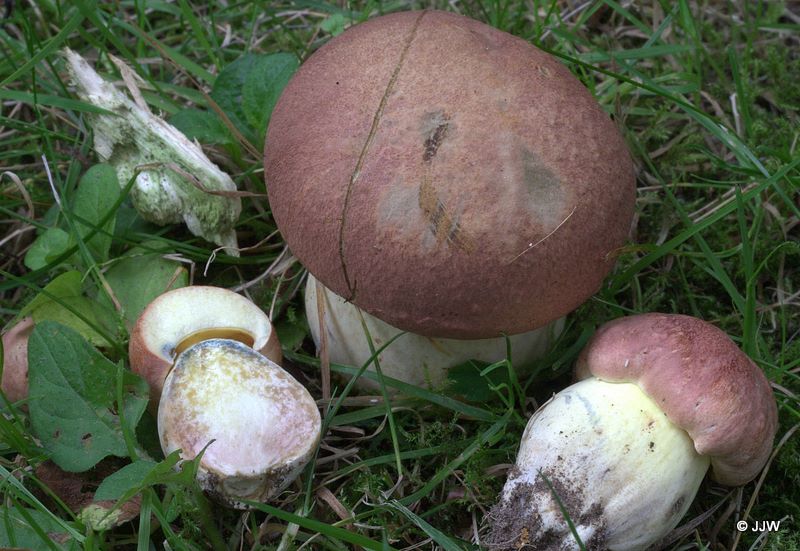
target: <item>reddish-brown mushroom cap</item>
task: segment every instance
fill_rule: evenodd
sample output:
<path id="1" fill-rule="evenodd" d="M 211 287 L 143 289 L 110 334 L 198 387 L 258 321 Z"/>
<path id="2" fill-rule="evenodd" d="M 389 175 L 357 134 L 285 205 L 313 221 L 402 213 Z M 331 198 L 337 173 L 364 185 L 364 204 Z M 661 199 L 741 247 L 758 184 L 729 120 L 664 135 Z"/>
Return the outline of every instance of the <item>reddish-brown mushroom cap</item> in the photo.
<path id="1" fill-rule="evenodd" d="M 437 11 L 389 14 L 358 25 L 330 41 L 305 62 L 284 91 L 271 116 L 265 147 L 265 173 L 270 203 L 278 226 L 293 252 L 328 289 L 393 326 L 427 336 L 463 339 L 487 338 L 530 331 L 570 312 L 595 292 L 613 264 L 615 250 L 624 243 L 633 213 L 634 173 L 626 145 L 615 126 L 583 85 L 557 60 L 523 40 L 466 17 Z"/>
<path id="2" fill-rule="evenodd" d="M 761 370 L 733 342 L 724 332 L 709 323 L 690 316 L 653 313 L 620 318 L 602 326 L 583 350 L 576 364 L 576 378 L 581 379 L 593 376 L 604 381 L 636 383 L 658 405 L 670 420 L 689 434 L 698 453 L 711 459 L 713 478 L 724 485 L 740 485 L 752 480 L 765 464 L 771 451 L 777 427 L 777 408 L 769 383 Z"/>
<path id="3" fill-rule="evenodd" d="M 12 402 L 26 399 L 28 395 L 28 369 L 27 346 L 29 337 L 34 328 L 34 320 L 30 317 L 25 317 L 2 336 L 3 348 L 3 358 L 2 389 L 8 399 Z"/>

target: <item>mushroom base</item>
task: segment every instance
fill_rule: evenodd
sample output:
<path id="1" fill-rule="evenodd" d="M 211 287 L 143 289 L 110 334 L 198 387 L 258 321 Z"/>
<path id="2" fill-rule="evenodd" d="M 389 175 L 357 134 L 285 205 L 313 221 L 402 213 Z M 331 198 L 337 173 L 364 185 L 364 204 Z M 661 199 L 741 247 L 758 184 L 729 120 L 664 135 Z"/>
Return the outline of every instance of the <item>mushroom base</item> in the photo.
<path id="1" fill-rule="evenodd" d="M 566 512 L 586 549 L 642 550 L 657 542 L 676 526 L 688 509 L 709 466 L 709 459 L 698 454 L 686 432 L 674 425 L 653 401 L 634 384 L 605 382 L 592 378 L 572 385 L 556 395 L 531 418 L 524 433 L 516 464 L 509 476 L 498 504 L 490 513 L 492 528 L 488 543 L 491 549 L 517 549 L 524 546 L 540 550 L 580 549 L 565 519 Z"/>
<path id="2" fill-rule="evenodd" d="M 470 340 L 436 338 L 405 332 L 359 309 L 322 285 L 309 274 L 305 291 L 305 306 L 311 334 L 318 349 L 321 345 L 319 311 L 324 310 L 326 337 L 330 360 L 334 363 L 359 367 L 371 360 L 372 354 L 364 327 L 368 330 L 374 349 L 378 350 L 393 338 L 398 337 L 377 356 L 383 375 L 423 388 L 440 389 L 446 386 L 448 370 L 471 359 L 493 363 L 507 358 L 507 342 L 505 337 Z M 563 330 L 565 320 L 561 318 L 539 329 L 508 337 L 515 367 L 525 365 L 543 356 Z M 364 377 L 357 382 L 361 389 L 378 389 L 378 383 Z M 376 367 L 372 363 L 368 369 L 374 372 Z"/>

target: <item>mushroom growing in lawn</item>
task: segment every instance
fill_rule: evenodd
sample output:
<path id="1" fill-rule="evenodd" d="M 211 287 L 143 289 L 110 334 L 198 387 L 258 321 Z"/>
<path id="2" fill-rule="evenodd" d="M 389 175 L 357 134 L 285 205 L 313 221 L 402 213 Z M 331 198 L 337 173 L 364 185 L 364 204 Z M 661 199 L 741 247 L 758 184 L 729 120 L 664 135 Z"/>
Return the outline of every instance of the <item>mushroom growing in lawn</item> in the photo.
<path id="1" fill-rule="evenodd" d="M 483 339 L 528 332 L 564 316 L 598 290 L 629 230 L 634 204 L 634 171 L 626 145 L 614 123 L 566 67 L 526 41 L 460 15 L 430 10 L 389 14 L 352 27 L 315 52 L 293 76 L 271 115 L 265 146 L 265 173 L 270 204 L 277 224 L 291 250 L 325 287 L 377 318 L 397 328 L 427 336 L 454 339 Z"/>
<path id="2" fill-rule="evenodd" d="M 498 337 L 487 339 L 463 340 L 428 337 L 412 333 L 404 333 L 378 355 L 382 374 L 413 385 L 438 390 L 446 385 L 448 370 L 471 359 L 492 363 L 505 359 L 508 353 L 506 337 Z M 376 351 L 402 331 L 365 312 L 359 312 L 358 307 L 348 302 L 320 284 L 313 276 L 309 275 L 305 291 L 305 309 L 313 340 L 319 349 L 321 342 L 318 300 L 323 299 L 326 339 L 330 362 L 359 367 L 371 358 L 372 352 L 361 322 L 363 318 Z M 513 366 L 523 366 L 544 355 L 562 331 L 565 320 L 559 319 L 541 328 L 509 337 Z M 357 383 L 363 388 L 377 388 L 379 384 L 363 376 Z M 318 299 L 317 288 L 323 290 Z M 374 365 L 370 364 L 369 370 L 375 371 Z"/>
<path id="3" fill-rule="evenodd" d="M 267 316 L 254 304 L 242 296 L 222 288 L 196 286 L 172 290 L 158 297 L 141 314 L 131 335 L 130 356 L 132 370 L 147 378 L 158 406 L 158 428 L 161 445 L 165 454 L 181 449 L 181 459 L 192 460 L 202 453 L 198 469 L 198 480 L 202 488 L 223 503 L 238 508 L 246 507 L 245 501 L 264 501 L 288 486 L 312 456 L 321 436 L 321 420 L 315 401 L 304 387 L 270 358 L 280 359 L 280 344 Z"/>
<path id="4" fill-rule="evenodd" d="M 497 506 L 491 512 L 490 548 L 515 550 L 523 544 L 539 550 L 579 549 L 566 518 L 566 512 L 587 549 L 638 550 L 648 548 L 672 530 L 687 511 L 710 464 L 712 479 L 727 485 L 742 485 L 753 479 L 767 462 L 777 428 L 777 408 L 769 383 L 760 369 L 717 327 L 693 317 L 663 314 L 644 314 L 614 320 L 600 328 L 581 353 L 576 366 L 577 383 L 560 392 L 537 411 L 526 426 L 515 467 L 511 471 Z"/>

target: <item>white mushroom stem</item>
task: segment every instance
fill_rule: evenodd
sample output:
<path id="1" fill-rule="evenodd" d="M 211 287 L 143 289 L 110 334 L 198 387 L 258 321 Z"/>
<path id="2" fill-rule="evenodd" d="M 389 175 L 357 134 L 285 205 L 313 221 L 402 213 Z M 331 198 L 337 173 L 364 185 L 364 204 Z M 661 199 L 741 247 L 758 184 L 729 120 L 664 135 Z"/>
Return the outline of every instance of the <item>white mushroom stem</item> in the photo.
<path id="1" fill-rule="evenodd" d="M 638 550 L 647 548 L 675 527 L 688 509 L 709 466 L 709 459 L 698 454 L 689 435 L 670 421 L 659 407 L 633 383 L 607 383 L 590 377 L 558 393 L 531 418 L 524 433 L 516 464 L 503 490 L 500 502 L 491 513 L 493 525 L 492 548 L 515 549 L 522 543 L 536 549 L 579 549 L 578 545 L 565 519 L 562 508 L 566 510 L 579 536 L 587 548 L 605 548 L 615 550 Z"/>
<path id="2" fill-rule="evenodd" d="M 380 353 L 378 357 L 382 374 L 416 386 L 438 389 L 446 385 L 448 370 L 471 359 L 493 363 L 507 358 L 507 343 L 504 337 L 473 340 L 434 338 L 406 332 Z M 329 358 L 334 363 L 359 367 L 371 359 L 372 354 L 362 322 L 362 318 L 376 351 L 403 331 L 359 309 L 322 285 L 309 274 L 305 291 L 306 314 L 313 339 L 319 350 L 321 343 L 319 312 L 323 309 Z M 514 366 L 521 366 L 543 356 L 564 328 L 563 318 L 544 327 L 526 333 L 510 336 L 511 356 Z M 378 384 L 363 377 L 359 382 L 360 387 L 374 388 Z M 375 372 L 374 363 L 368 369 Z M 317 289 L 323 290 L 318 299 Z"/>

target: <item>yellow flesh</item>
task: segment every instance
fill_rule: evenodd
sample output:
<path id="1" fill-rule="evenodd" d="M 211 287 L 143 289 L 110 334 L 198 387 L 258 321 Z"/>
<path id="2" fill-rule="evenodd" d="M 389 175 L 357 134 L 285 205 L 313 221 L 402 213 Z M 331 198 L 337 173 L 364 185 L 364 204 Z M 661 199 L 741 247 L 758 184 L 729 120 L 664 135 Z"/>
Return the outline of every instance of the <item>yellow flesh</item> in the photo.
<path id="1" fill-rule="evenodd" d="M 175 348 L 175 355 L 176 357 L 190 347 L 201 342 L 212 339 L 228 339 L 240 342 L 251 348 L 254 346 L 255 339 L 250 333 L 239 328 L 212 328 L 201 330 L 190 334 L 183 339 Z"/>

